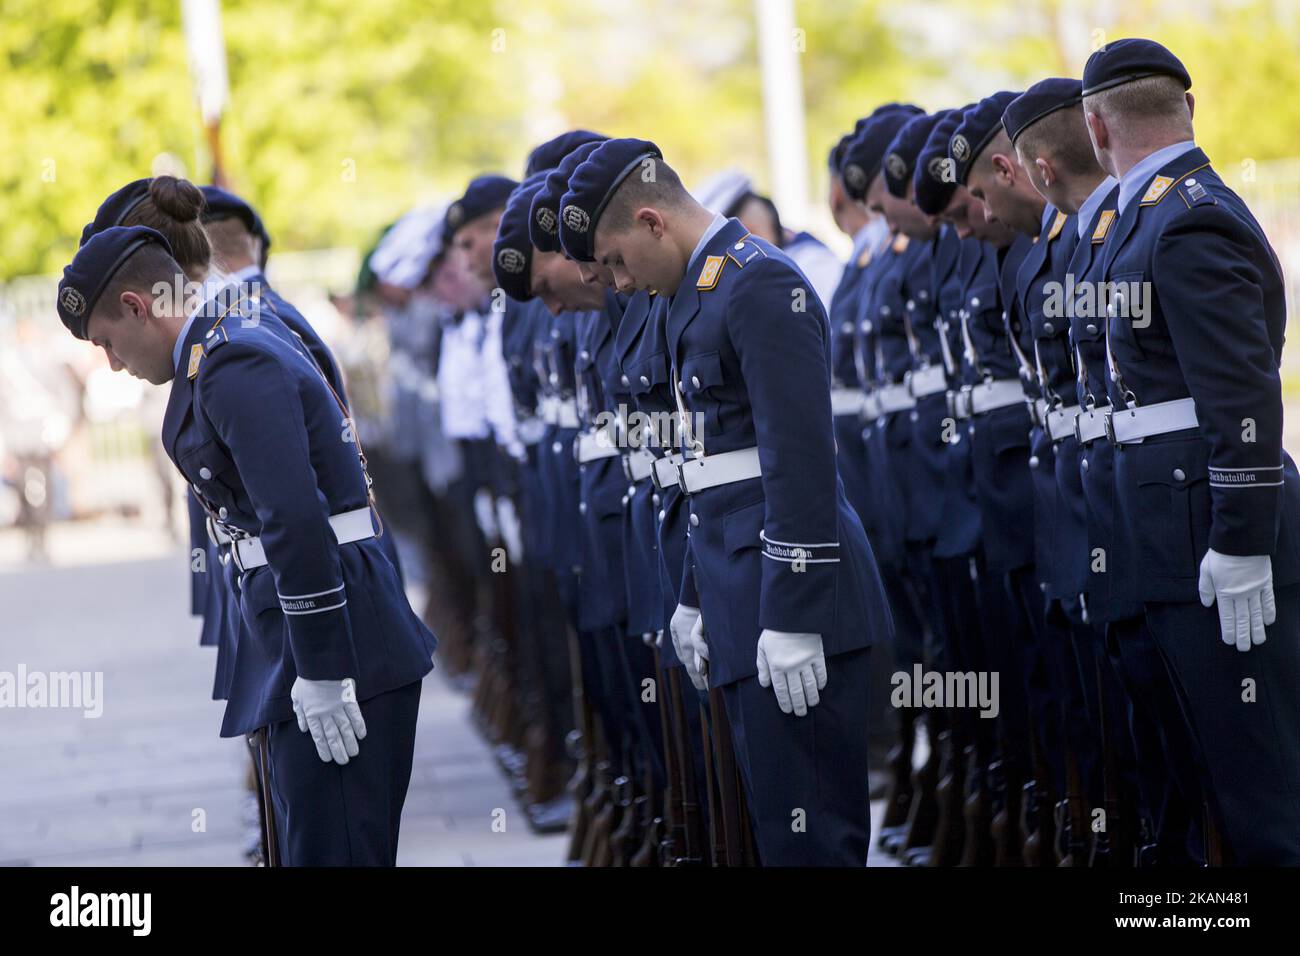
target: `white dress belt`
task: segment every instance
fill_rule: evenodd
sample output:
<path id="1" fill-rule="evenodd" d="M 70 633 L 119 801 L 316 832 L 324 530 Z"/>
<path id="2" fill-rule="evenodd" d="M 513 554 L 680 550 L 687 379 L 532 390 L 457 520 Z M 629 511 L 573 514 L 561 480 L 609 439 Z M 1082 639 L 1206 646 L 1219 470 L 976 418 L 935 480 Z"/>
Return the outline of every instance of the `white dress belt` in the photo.
<path id="1" fill-rule="evenodd" d="M 1025 396 L 1021 382 L 1018 378 L 988 381 L 968 387 L 970 398 L 970 408 L 973 416 L 1025 402 Z"/>
<path id="2" fill-rule="evenodd" d="M 910 372 L 907 378 L 907 384 L 912 395 L 916 398 L 921 398 L 947 391 L 947 379 L 945 370 L 942 365 L 931 365 L 924 368 Z"/>
<path id="3" fill-rule="evenodd" d="M 335 534 L 339 545 L 356 542 L 374 537 L 375 533 L 371 517 L 371 510 L 368 506 L 351 511 L 334 515 L 329 518 L 329 523 Z M 232 553 L 236 566 L 245 572 L 268 564 L 259 536 L 234 540 Z"/>
<path id="4" fill-rule="evenodd" d="M 757 446 L 734 451 L 683 460 L 678 467 L 679 477 L 683 491 L 688 494 L 731 483 L 762 477 Z"/>
<path id="5" fill-rule="evenodd" d="M 640 448 L 623 455 L 625 473 L 631 483 L 637 483 L 651 476 L 656 460 L 654 456 L 648 449 Z"/>
<path id="6" fill-rule="evenodd" d="M 831 405 L 833 417 L 838 417 L 848 415 L 860 415 L 865 401 L 865 392 L 859 388 L 836 387 L 831 389 Z"/>
<path id="7" fill-rule="evenodd" d="M 678 486 L 679 482 L 678 466 L 683 460 L 684 456 L 680 453 L 674 453 L 655 460 L 652 467 L 652 474 L 655 485 L 661 490 Z"/>
<path id="8" fill-rule="evenodd" d="M 576 428 L 580 426 L 575 399 L 555 399 L 556 419 L 554 423 L 561 428 Z"/>
<path id="9" fill-rule="evenodd" d="M 1150 405 L 1111 411 L 1110 420 L 1110 437 L 1115 444 L 1134 443 L 1149 437 L 1197 427 L 1199 423 L 1193 399 L 1185 398 Z"/>
<path id="10" fill-rule="evenodd" d="M 594 429 L 580 433 L 576 438 L 574 445 L 575 456 L 579 464 L 584 464 L 596 460 L 618 456 L 622 453 L 613 436 L 605 429 Z"/>
<path id="11" fill-rule="evenodd" d="M 1058 442 L 1075 434 L 1075 423 L 1082 410 L 1078 405 L 1053 409 L 1046 414 L 1046 429 L 1048 436 L 1053 442 Z"/>
<path id="12" fill-rule="evenodd" d="M 875 393 L 878 398 L 881 414 L 888 414 L 915 408 L 916 401 L 907 384 L 892 384 L 878 388 Z"/>
<path id="13" fill-rule="evenodd" d="M 1107 434 L 1107 421 L 1111 413 L 1111 407 L 1107 405 L 1088 409 L 1081 410 L 1075 424 L 1075 437 L 1079 444 L 1087 444 L 1100 438 Z"/>

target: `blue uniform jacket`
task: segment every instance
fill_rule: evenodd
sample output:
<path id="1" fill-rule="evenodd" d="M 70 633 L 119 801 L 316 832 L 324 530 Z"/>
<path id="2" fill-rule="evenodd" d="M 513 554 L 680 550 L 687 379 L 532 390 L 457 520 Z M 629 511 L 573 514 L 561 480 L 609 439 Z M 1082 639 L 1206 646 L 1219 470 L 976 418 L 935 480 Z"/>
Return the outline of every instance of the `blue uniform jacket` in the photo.
<path id="1" fill-rule="evenodd" d="M 1199 562 L 1208 547 L 1229 555 L 1272 555 L 1275 586 L 1300 581 L 1296 518 L 1300 511 L 1300 476 L 1282 448 L 1282 402 L 1279 369 L 1286 319 L 1283 273 L 1267 238 L 1243 201 L 1223 183 L 1201 150 L 1194 149 L 1169 162 L 1125 208 L 1104 244 L 1101 276 L 1120 296 L 1111 300 L 1107 334 L 1117 373 L 1107 387 L 1115 409 L 1193 398 L 1199 427 L 1118 447 L 1115 460 L 1117 522 L 1131 529 L 1140 600 L 1149 601 L 1196 601 Z M 1135 307 L 1138 294 L 1147 299 L 1141 318 Z"/>
<path id="2" fill-rule="evenodd" d="M 240 632 L 231 663 L 231 680 L 222 736 L 231 736 L 292 717 L 289 689 L 297 675 L 310 679 L 356 678 L 359 701 L 408 684 L 428 673 L 436 641 L 409 607 L 394 568 L 375 538 L 340 546 L 328 522 L 330 516 L 369 506 L 366 479 L 359 460 L 355 433 L 315 363 L 267 319 L 251 325 L 233 318 L 249 312 L 246 300 L 216 315 L 201 313 L 190 326 L 181 351 L 184 367 L 174 380 L 163 425 L 163 445 L 208 512 L 216 515 L 229 534 L 260 536 L 269 564 L 241 575 L 239 608 L 247 632 Z"/>

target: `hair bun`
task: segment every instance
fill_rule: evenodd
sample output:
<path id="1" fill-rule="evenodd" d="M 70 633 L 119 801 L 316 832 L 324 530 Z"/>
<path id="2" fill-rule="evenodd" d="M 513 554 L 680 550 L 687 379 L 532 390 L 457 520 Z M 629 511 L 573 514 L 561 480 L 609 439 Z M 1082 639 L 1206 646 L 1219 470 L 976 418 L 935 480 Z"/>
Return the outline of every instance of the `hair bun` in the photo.
<path id="1" fill-rule="evenodd" d="M 149 186 L 150 197 L 155 206 L 160 212 L 181 223 L 197 221 L 204 207 L 205 200 L 201 191 L 190 181 L 167 175 L 154 177 Z"/>

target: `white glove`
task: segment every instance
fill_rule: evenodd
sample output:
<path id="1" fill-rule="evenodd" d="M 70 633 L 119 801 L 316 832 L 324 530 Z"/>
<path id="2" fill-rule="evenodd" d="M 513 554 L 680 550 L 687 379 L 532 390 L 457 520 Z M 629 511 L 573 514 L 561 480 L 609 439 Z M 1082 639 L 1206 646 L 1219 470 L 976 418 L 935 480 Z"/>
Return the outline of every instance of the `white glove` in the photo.
<path id="1" fill-rule="evenodd" d="M 708 688 L 708 673 L 709 653 L 703 620 L 701 616 L 695 620 L 690 635 L 690 641 L 693 648 L 693 662 L 695 670 L 700 676 L 700 683 L 696 689 L 703 691 Z"/>
<path id="2" fill-rule="evenodd" d="M 764 629 L 760 636 L 757 648 L 757 666 L 760 686 L 773 688 L 782 712 L 803 716 L 820 702 L 819 690 L 826 686 L 827 672 L 821 635 L 815 634 L 781 632 Z"/>
<path id="3" fill-rule="evenodd" d="M 359 753 L 358 741 L 366 737 L 366 726 L 356 699 L 355 683 L 352 678 L 341 680 L 308 680 L 298 676 L 291 689 L 291 698 L 300 731 L 310 732 L 321 760 L 327 763 L 332 760 L 343 766 Z"/>
<path id="4" fill-rule="evenodd" d="M 696 657 L 692 640 L 692 633 L 696 624 L 701 618 L 700 610 L 679 604 L 671 617 L 669 625 L 674 651 L 683 665 L 692 684 L 698 690 L 705 690 L 706 684 L 694 665 Z"/>
<path id="5" fill-rule="evenodd" d="M 477 524 L 486 541 L 493 542 L 498 540 L 498 530 L 493 496 L 487 488 L 480 488 L 475 493 L 473 504 Z"/>
<path id="6" fill-rule="evenodd" d="M 1229 645 L 1235 645 L 1240 652 L 1248 651 L 1252 644 L 1259 645 L 1266 640 L 1265 626 L 1275 623 L 1276 613 L 1270 557 L 1266 555 L 1244 556 L 1225 555 L 1209 549 L 1200 565 L 1199 592 L 1202 604 L 1207 608 L 1218 602 L 1222 640 Z"/>
<path id="7" fill-rule="evenodd" d="M 512 500 L 508 497 L 503 496 L 497 500 L 497 526 L 511 562 L 518 564 L 523 560 L 523 549 L 520 523 Z"/>
<path id="8" fill-rule="evenodd" d="M 643 632 L 641 636 L 644 645 L 652 648 L 657 646 L 655 640 L 655 632 Z"/>
<path id="9" fill-rule="evenodd" d="M 656 648 L 662 648 L 664 630 L 660 629 L 654 633 L 653 643 Z"/>

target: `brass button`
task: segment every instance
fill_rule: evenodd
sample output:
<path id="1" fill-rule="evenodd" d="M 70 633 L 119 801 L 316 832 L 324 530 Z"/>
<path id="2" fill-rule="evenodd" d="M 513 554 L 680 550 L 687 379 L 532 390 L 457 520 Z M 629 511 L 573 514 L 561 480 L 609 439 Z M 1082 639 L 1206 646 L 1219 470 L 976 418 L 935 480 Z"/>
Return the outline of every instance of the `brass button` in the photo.
<path id="1" fill-rule="evenodd" d="M 228 509 L 225 507 L 220 507 L 218 511 L 218 516 L 223 520 L 228 517 Z"/>
<path id="2" fill-rule="evenodd" d="M 1081 469 L 1086 472 L 1089 468 L 1089 461 L 1084 457 L 1081 461 Z"/>
<path id="3" fill-rule="evenodd" d="M 580 514 L 586 514 L 587 510 L 587 502 L 580 502 L 579 506 L 579 510 Z"/>
<path id="4" fill-rule="evenodd" d="M 1086 331 L 1090 334 L 1097 334 L 1098 329 L 1095 323 L 1090 323 L 1085 327 Z"/>
<path id="5" fill-rule="evenodd" d="M 212 477 L 212 473 L 210 469 L 205 466 L 200 468 L 199 473 L 200 478 L 204 480 L 210 480 Z"/>
<path id="6" fill-rule="evenodd" d="M 658 519 L 661 523 L 665 519 L 666 513 L 665 509 L 661 509 L 658 513 Z"/>
<path id="7" fill-rule="evenodd" d="M 1180 468 L 1175 468 L 1172 473 L 1174 480 L 1180 482 L 1184 481 L 1186 478 L 1186 473 Z"/>
<path id="8" fill-rule="evenodd" d="M 643 375 L 640 376 L 640 381 L 643 386 L 648 386 L 650 383 L 647 375 Z"/>
<path id="9" fill-rule="evenodd" d="M 699 525 L 699 517 L 695 513 L 691 513 L 689 517 L 689 521 L 690 525 L 694 527 Z"/>
<path id="10" fill-rule="evenodd" d="M 1038 455 L 1032 455 L 1029 459 L 1029 466 L 1032 468 L 1038 468 L 1040 461 Z"/>
<path id="11" fill-rule="evenodd" d="M 629 386 L 630 382 L 628 376 L 625 374 L 621 376 L 620 382 L 624 386 Z"/>
<path id="12" fill-rule="evenodd" d="M 1045 322 L 1043 328 L 1044 326 L 1044 331 L 1050 335 L 1054 332 L 1054 325 L 1050 322 Z"/>
<path id="13" fill-rule="evenodd" d="M 653 506 L 657 507 L 660 505 L 661 501 L 660 495 L 657 492 L 652 494 L 652 502 Z"/>
<path id="14" fill-rule="evenodd" d="M 696 376 L 692 376 L 691 381 L 694 388 L 699 389 L 701 385 L 700 379 Z"/>

